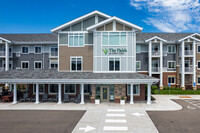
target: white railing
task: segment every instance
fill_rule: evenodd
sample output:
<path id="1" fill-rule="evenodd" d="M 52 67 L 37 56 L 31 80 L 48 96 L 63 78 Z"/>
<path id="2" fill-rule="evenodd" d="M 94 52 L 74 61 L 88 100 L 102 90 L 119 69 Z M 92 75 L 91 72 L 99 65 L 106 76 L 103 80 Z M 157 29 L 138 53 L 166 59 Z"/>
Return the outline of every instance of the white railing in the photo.
<path id="1" fill-rule="evenodd" d="M 4 51 L 0 51 L 0 56 L 5 56 L 5 52 Z"/>
<path id="2" fill-rule="evenodd" d="M 58 52 L 50 52 L 50 57 L 57 57 L 58 56 Z"/>
<path id="3" fill-rule="evenodd" d="M 160 51 L 152 51 L 152 56 L 160 56 Z"/>
<path id="4" fill-rule="evenodd" d="M 163 71 L 167 71 L 168 68 L 167 67 L 163 67 L 162 70 Z"/>
<path id="5" fill-rule="evenodd" d="M 158 67 L 152 67 L 152 72 L 160 72 L 160 68 Z"/>
<path id="6" fill-rule="evenodd" d="M 185 72 L 193 72 L 193 68 L 191 67 L 185 67 Z M 180 68 L 180 72 L 178 73 L 182 73 L 182 68 Z"/>
<path id="7" fill-rule="evenodd" d="M 168 51 L 163 51 L 163 56 L 167 56 Z"/>
<path id="8" fill-rule="evenodd" d="M 193 55 L 193 50 L 185 50 L 185 55 Z"/>

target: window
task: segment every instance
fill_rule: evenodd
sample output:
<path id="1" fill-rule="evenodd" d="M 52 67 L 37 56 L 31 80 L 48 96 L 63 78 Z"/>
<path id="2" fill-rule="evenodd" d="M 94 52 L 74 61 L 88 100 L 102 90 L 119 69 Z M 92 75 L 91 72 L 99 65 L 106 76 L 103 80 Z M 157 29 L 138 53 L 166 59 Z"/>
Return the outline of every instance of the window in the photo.
<path id="1" fill-rule="evenodd" d="M 119 71 L 120 69 L 120 58 L 109 58 L 109 71 Z"/>
<path id="2" fill-rule="evenodd" d="M 27 46 L 22 46 L 22 53 L 24 54 L 28 54 L 29 52 L 29 47 Z"/>
<path id="3" fill-rule="evenodd" d="M 91 93 L 91 85 L 89 84 L 84 84 L 84 93 Z"/>
<path id="4" fill-rule="evenodd" d="M 29 61 L 22 61 L 21 64 L 21 69 L 29 69 Z"/>
<path id="5" fill-rule="evenodd" d="M 140 45 L 136 45 L 136 53 L 141 53 L 141 46 Z"/>
<path id="6" fill-rule="evenodd" d="M 156 52 L 159 51 L 159 46 L 157 45 L 152 45 L 152 52 Z"/>
<path id="7" fill-rule="evenodd" d="M 11 70 L 13 65 L 12 66 L 13 62 L 11 61 L 9 61 L 9 70 Z M 5 69 L 6 66 L 5 61 L 3 61 L 3 66 Z"/>
<path id="8" fill-rule="evenodd" d="M 197 53 L 200 53 L 200 45 L 198 45 L 197 48 Z"/>
<path id="9" fill-rule="evenodd" d="M 57 94 L 58 92 L 58 84 L 50 84 L 48 87 L 48 93 L 51 94 Z"/>
<path id="10" fill-rule="evenodd" d="M 197 61 L 197 68 L 200 69 L 200 61 Z"/>
<path id="11" fill-rule="evenodd" d="M 168 53 L 176 53 L 176 49 L 175 45 L 168 45 Z"/>
<path id="12" fill-rule="evenodd" d="M 185 68 L 191 67 L 190 66 L 190 60 L 185 60 Z"/>
<path id="13" fill-rule="evenodd" d="M 39 94 L 43 94 L 45 91 L 45 85 L 43 84 L 39 84 Z M 33 94 L 34 93 L 35 95 L 36 91 L 36 84 L 34 84 Z"/>
<path id="14" fill-rule="evenodd" d="M 136 67 L 137 69 L 141 69 L 141 62 L 140 61 L 136 61 Z"/>
<path id="15" fill-rule="evenodd" d="M 133 95 L 140 95 L 140 86 L 138 85 L 133 85 Z M 130 89 L 130 85 L 128 85 L 127 92 L 128 95 L 130 95 L 131 90 Z"/>
<path id="16" fill-rule="evenodd" d="M 83 47 L 84 45 L 84 34 L 82 33 L 69 33 L 69 46 L 72 47 Z"/>
<path id="17" fill-rule="evenodd" d="M 42 69 L 42 62 L 40 61 L 35 61 L 34 64 L 34 69 Z"/>
<path id="18" fill-rule="evenodd" d="M 105 46 L 125 46 L 126 44 L 126 32 L 103 32 L 102 37 L 102 45 Z"/>
<path id="19" fill-rule="evenodd" d="M 197 80 L 197 84 L 200 84 L 200 77 L 198 77 Z"/>
<path id="20" fill-rule="evenodd" d="M 185 45 L 185 51 L 191 50 L 190 49 L 190 45 Z"/>
<path id="21" fill-rule="evenodd" d="M 58 47 L 56 46 L 51 46 L 50 49 L 50 56 L 58 56 Z"/>
<path id="22" fill-rule="evenodd" d="M 56 61 L 50 61 L 50 69 L 57 69 L 58 67 L 58 62 Z"/>
<path id="23" fill-rule="evenodd" d="M 175 61 L 169 61 L 168 64 L 168 69 L 175 69 Z"/>
<path id="24" fill-rule="evenodd" d="M 37 54 L 41 54 L 42 50 L 42 47 L 40 46 L 35 46 L 35 53 Z"/>
<path id="25" fill-rule="evenodd" d="M 171 84 L 175 84 L 175 77 L 168 77 L 168 85 L 170 83 Z"/>
<path id="26" fill-rule="evenodd" d="M 65 84 L 65 93 L 70 94 L 75 94 L 76 92 L 76 85 L 74 84 Z"/>
<path id="27" fill-rule="evenodd" d="M 81 71 L 82 69 L 82 57 L 71 57 L 71 70 L 74 71 Z"/>

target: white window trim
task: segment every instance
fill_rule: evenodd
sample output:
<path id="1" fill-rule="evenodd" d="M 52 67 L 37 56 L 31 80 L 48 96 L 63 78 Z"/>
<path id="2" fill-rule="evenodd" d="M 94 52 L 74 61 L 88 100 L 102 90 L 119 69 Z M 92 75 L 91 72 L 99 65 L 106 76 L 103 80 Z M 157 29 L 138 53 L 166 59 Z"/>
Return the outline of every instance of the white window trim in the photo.
<path id="1" fill-rule="evenodd" d="M 171 54 L 175 54 L 176 52 L 176 46 L 177 45 L 168 45 L 167 47 L 167 53 Z M 173 52 L 169 52 L 168 49 L 169 51 L 169 47 L 174 47 L 175 47 L 174 50 L 175 48 L 175 51 Z"/>
<path id="2" fill-rule="evenodd" d="M 176 67 L 176 62 L 174 61 L 168 61 L 167 64 L 167 69 L 175 69 Z M 169 64 L 170 62 L 174 62 L 174 68 L 169 68 Z"/>
<path id="3" fill-rule="evenodd" d="M 200 76 L 197 76 L 197 85 L 200 85 L 200 83 L 198 83 L 198 78 L 200 78 Z"/>
<path id="4" fill-rule="evenodd" d="M 73 93 L 66 93 L 65 88 L 66 90 L 66 86 L 65 85 L 67 84 L 64 84 L 64 94 L 71 94 L 75 95 L 76 93 L 76 84 L 74 84 L 75 86 L 75 92 Z"/>
<path id="5" fill-rule="evenodd" d="M 140 96 L 140 88 L 140 84 L 132 84 L 134 85 L 138 85 L 139 93 L 139 94 L 132 94 L 135 96 Z M 130 96 L 130 94 L 128 94 L 128 84 L 127 86 L 127 95 Z"/>
<path id="6" fill-rule="evenodd" d="M 42 54 L 42 46 L 34 46 L 34 54 Z M 35 47 L 36 49 L 36 47 L 40 47 L 41 48 L 41 52 L 40 53 L 36 53 Z"/>
<path id="7" fill-rule="evenodd" d="M 44 86 L 43 92 L 39 92 L 39 94 L 44 94 L 45 92 L 45 84 L 40 84 Z M 33 94 L 36 94 L 34 91 L 35 88 L 36 90 L 35 85 L 36 84 L 33 84 Z M 39 85 L 39 84 L 38 83 L 38 85 Z"/>
<path id="8" fill-rule="evenodd" d="M 29 54 L 29 46 L 21 46 L 21 54 Z M 23 53 L 23 49 L 22 51 L 23 47 L 27 47 L 28 49 L 28 53 Z"/>
<path id="9" fill-rule="evenodd" d="M 56 45 L 51 45 L 49 48 L 49 57 L 59 57 L 57 56 L 52 56 L 51 53 L 51 48 L 57 48 L 58 50 L 58 46 Z M 56 52 L 59 53 L 59 52 L 60 51 Z"/>
<path id="10" fill-rule="evenodd" d="M 108 72 L 119 72 L 121 71 L 121 61 L 121 57 L 116 57 L 118 56 L 114 57 L 109 57 L 108 60 Z M 118 71 L 115 70 L 115 63 L 114 64 L 114 70 L 112 71 L 110 69 L 110 65 L 109 61 L 110 63 L 110 58 L 114 58 L 114 63 L 115 61 L 115 58 L 119 58 L 120 64 L 120 69 L 119 67 L 120 70 Z"/>
<path id="11" fill-rule="evenodd" d="M 42 61 L 34 61 L 34 65 L 34 69 L 42 69 Z M 41 68 L 35 68 L 36 67 L 35 63 L 41 63 Z"/>
<path id="12" fill-rule="evenodd" d="M 29 69 L 29 61 L 21 61 L 21 69 Z M 28 63 L 28 68 L 22 68 L 23 64 L 22 66 L 23 63 Z"/>
<path id="13" fill-rule="evenodd" d="M 85 34 L 84 32 L 82 36 L 81 34 L 82 37 L 83 35 L 83 46 L 79 46 L 79 38 L 78 36 L 78 46 L 74 46 L 74 37 L 75 35 L 73 34 L 78 34 L 80 37 L 80 34 L 83 32 L 76 32 L 78 33 L 74 32 L 76 33 L 69 33 L 68 36 L 68 45 L 67 43 L 68 47 L 85 47 Z M 73 36 L 73 46 L 70 46 L 69 44 L 69 40 L 70 36 Z M 69 35 L 72 34 L 74 35 Z"/>
<path id="14" fill-rule="evenodd" d="M 167 78 L 167 83 L 169 84 L 169 78 L 174 78 L 174 83 L 170 83 L 170 84 L 174 84 L 172 85 L 176 84 L 176 77 L 170 76 Z"/>
<path id="15" fill-rule="evenodd" d="M 79 72 L 83 71 L 83 57 L 81 56 L 70 56 L 70 71 L 74 72 L 78 71 L 76 72 Z M 77 58 L 81 58 L 81 70 L 77 70 L 77 63 L 76 66 L 76 70 L 72 70 L 71 64 L 72 58 L 76 58 L 76 62 L 77 62 Z"/>
<path id="16" fill-rule="evenodd" d="M 197 45 L 197 53 L 199 53 L 200 53 L 200 52 L 198 52 L 198 47 L 200 47 L 200 45 Z"/>
<path id="17" fill-rule="evenodd" d="M 141 45 L 137 44 L 136 47 L 136 52 L 137 54 L 141 53 Z M 140 52 L 137 52 L 137 46 L 139 46 Z"/>
<path id="18" fill-rule="evenodd" d="M 59 89 L 59 85 L 58 88 L 57 93 L 54 93 L 50 92 L 50 84 L 48 84 L 48 94 L 58 94 Z"/>
<path id="19" fill-rule="evenodd" d="M 49 69 L 53 69 L 51 67 L 51 63 L 53 62 L 57 62 L 57 66 L 58 65 L 58 61 L 54 61 L 50 60 L 49 63 Z M 53 68 L 56 69 L 58 68 Z"/>
<path id="20" fill-rule="evenodd" d="M 198 71 L 200 68 L 198 66 L 198 62 L 200 62 L 200 60 L 198 60 L 197 63 L 197 67 Z"/>
<path id="21" fill-rule="evenodd" d="M 102 32 L 101 37 L 101 45 L 104 46 L 112 46 L 110 47 L 115 46 L 113 47 L 118 46 L 127 46 L 127 40 L 128 42 L 127 37 L 128 37 L 127 32 L 125 31 L 121 31 L 121 32 L 119 31 L 115 32 L 117 31 L 111 31 L 109 32 L 106 31 Z M 113 33 L 111 32 L 117 33 L 119 33 L 119 36 L 123 35 L 120 33 L 124 32 L 122 33 L 126 33 L 127 34 L 123 34 L 126 35 L 126 44 L 124 45 L 118 44 L 120 45 L 110 45 L 109 42 L 109 37 L 110 33 Z M 108 45 L 103 45 L 103 33 L 109 33 L 108 34 Z M 121 41 L 121 37 L 119 37 L 119 44 Z M 104 26 L 105 26 L 105 25 L 104 24 Z"/>
<path id="22" fill-rule="evenodd" d="M 136 61 L 136 69 L 141 69 L 141 61 Z M 139 68 L 137 68 L 137 63 L 139 63 Z"/>

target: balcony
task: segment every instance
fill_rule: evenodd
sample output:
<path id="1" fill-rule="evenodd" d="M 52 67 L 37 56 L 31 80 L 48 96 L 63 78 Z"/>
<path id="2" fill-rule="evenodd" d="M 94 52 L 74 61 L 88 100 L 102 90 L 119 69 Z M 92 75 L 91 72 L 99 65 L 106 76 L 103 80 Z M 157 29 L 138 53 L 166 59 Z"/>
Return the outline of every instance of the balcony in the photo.
<path id="1" fill-rule="evenodd" d="M 152 72 L 160 72 L 160 67 L 152 67 Z"/>
<path id="2" fill-rule="evenodd" d="M 0 57 L 5 57 L 5 51 L 0 51 Z M 9 57 L 12 57 L 13 54 L 11 53 L 13 52 L 9 52 Z"/>
<path id="3" fill-rule="evenodd" d="M 50 52 L 49 57 L 53 58 L 57 58 L 58 54 L 58 52 Z"/>
<path id="4" fill-rule="evenodd" d="M 193 56 L 193 50 L 185 50 L 185 56 Z M 182 52 L 181 50 L 179 56 L 181 57 L 182 56 Z"/>
<path id="5" fill-rule="evenodd" d="M 5 68 L 4 67 L 0 67 L 0 71 L 5 71 Z"/>
<path id="6" fill-rule="evenodd" d="M 193 73 L 193 68 L 191 67 L 185 67 L 185 73 Z M 180 72 L 178 73 L 182 73 L 182 68 L 180 68 Z"/>
<path id="7" fill-rule="evenodd" d="M 155 57 L 160 56 L 160 51 L 153 51 L 152 54 L 152 56 L 157 56 Z"/>

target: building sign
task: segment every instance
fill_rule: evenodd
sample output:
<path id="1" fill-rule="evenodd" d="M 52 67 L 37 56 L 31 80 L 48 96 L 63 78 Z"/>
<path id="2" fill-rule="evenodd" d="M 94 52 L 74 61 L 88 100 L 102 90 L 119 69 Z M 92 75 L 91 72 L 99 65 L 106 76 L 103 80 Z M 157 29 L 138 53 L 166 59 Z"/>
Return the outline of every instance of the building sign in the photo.
<path id="1" fill-rule="evenodd" d="M 106 48 L 101 50 L 103 51 L 105 55 L 122 55 L 126 53 L 127 53 L 127 49 L 125 48 Z"/>

